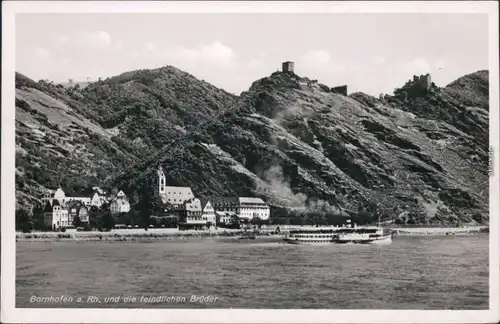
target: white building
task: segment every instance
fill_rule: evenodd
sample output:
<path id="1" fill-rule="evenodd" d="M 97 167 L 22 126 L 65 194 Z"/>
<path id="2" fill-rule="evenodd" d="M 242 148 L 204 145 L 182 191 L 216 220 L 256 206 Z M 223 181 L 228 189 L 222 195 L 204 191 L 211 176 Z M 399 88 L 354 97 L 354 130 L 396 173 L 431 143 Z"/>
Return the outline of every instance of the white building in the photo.
<path id="1" fill-rule="evenodd" d="M 202 212 L 202 204 L 199 198 L 193 198 L 184 202 L 181 206 L 177 207 L 177 212 L 179 219 L 178 223 L 179 229 L 203 229 L 207 227 L 207 220 L 203 219 Z"/>
<path id="2" fill-rule="evenodd" d="M 259 218 L 262 220 L 268 220 L 270 216 L 270 208 L 261 198 L 251 197 L 221 197 L 219 198 L 213 198 L 212 200 L 214 209 L 218 212 L 227 212 L 234 213 L 240 218 L 251 220 L 253 218 Z"/>
<path id="3" fill-rule="evenodd" d="M 111 213 L 116 214 L 121 213 L 125 213 L 130 211 L 130 203 L 125 199 L 114 199 L 110 204 L 110 209 Z"/>
<path id="4" fill-rule="evenodd" d="M 238 221 L 238 215 L 237 217 L 236 213 L 227 211 L 215 211 L 215 215 L 217 220 L 216 223 L 217 224 L 223 224 L 228 225 L 235 222 L 236 221 Z"/>
<path id="5" fill-rule="evenodd" d="M 166 178 L 163 170 L 161 164 L 157 170 L 158 180 L 158 192 L 163 203 L 172 205 L 176 207 L 183 205 L 187 201 L 194 198 L 193 192 L 190 187 L 186 187 L 168 186 L 166 184 Z"/>
<path id="6" fill-rule="evenodd" d="M 239 203 L 238 216 L 241 218 L 251 219 L 254 218 L 259 218 L 262 220 L 268 220 L 270 216 L 270 208 L 261 198 L 251 197 L 238 197 Z"/>
<path id="7" fill-rule="evenodd" d="M 130 211 L 130 204 L 126 195 L 120 190 L 116 196 L 112 199 L 111 198 L 110 209 L 111 213 L 116 214 L 121 213 L 125 213 Z"/>
<path id="8" fill-rule="evenodd" d="M 211 203 L 208 199 L 201 199 L 202 217 L 202 219 L 213 226 L 217 225 L 216 224 L 216 218 L 215 211 Z"/>
<path id="9" fill-rule="evenodd" d="M 92 206 L 101 207 L 107 200 L 105 196 L 104 195 L 100 195 L 96 190 L 92 196 L 90 201 L 90 205 Z"/>
<path id="10" fill-rule="evenodd" d="M 60 201 L 53 198 L 51 202 L 47 201 L 44 210 L 44 223 L 45 227 L 49 228 L 49 226 L 52 230 L 56 230 L 67 227 L 72 225 L 72 221 L 69 218 L 68 210 L 64 203 L 60 203 Z"/>
<path id="11" fill-rule="evenodd" d="M 89 206 L 87 206 L 81 202 L 79 201 L 73 201 L 75 202 L 68 203 L 66 207 L 68 211 L 69 222 L 72 223 L 77 215 L 80 220 L 80 222 L 85 223 L 89 223 Z"/>

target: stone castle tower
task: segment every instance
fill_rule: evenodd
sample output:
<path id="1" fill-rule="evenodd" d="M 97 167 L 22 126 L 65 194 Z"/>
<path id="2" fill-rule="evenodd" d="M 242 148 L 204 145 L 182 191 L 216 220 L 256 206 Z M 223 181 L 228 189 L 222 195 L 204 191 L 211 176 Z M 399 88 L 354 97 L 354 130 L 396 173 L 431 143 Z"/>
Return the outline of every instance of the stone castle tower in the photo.
<path id="1" fill-rule="evenodd" d="M 282 63 L 282 72 L 294 72 L 294 63 L 290 61 L 287 61 Z"/>
<path id="2" fill-rule="evenodd" d="M 430 74 L 425 74 L 427 75 L 422 75 L 418 76 L 414 75 L 413 78 L 413 84 L 416 85 L 417 85 L 425 89 L 430 89 L 432 82 Z"/>

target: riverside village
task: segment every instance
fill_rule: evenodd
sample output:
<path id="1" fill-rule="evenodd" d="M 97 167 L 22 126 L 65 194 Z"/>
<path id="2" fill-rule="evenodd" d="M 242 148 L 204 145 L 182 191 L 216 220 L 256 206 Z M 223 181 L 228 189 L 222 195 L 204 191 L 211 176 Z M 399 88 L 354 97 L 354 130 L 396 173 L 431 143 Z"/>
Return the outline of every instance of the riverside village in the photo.
<path id="1" fill-rule="evenodd" d="M 251 197 L 216 197 L 211 199 L 195 197 L 190 187 L 170 186 L 166 183 L 166 177 L 163 169 L 160 165 L 156 171 L 158 189 L 155 190 L 164 205 L 169 206 L 162 215 L 151 215 L 151 219 L 159 221 L 149 225 L 148 228 L 177 226 L 181 230 L 195 229 L 204 230 L 216 227 L 233 227 L 243 223 L 262 224 L 269 220 L 270 208 L 261 198 Z M 113 195 L 98 187 L 93 187 L 91 194 L 85 197 L 76 197 L 66 196 L 62 188 L 50 191 L 42 198 L 44 222 L 44 228 L 56 231 L 78 228 L 76 229 L 93 228 L 90 217 L 91 211 L 107 206 L 110 215 L 118 221 L 121 215 L 131 212 L 131 206 L 127 195 L 120 189 Z M 138 228 L 140 225 L 122 224 L 117 222 L 112 226 L 117 229 L 124 228 Z"/>

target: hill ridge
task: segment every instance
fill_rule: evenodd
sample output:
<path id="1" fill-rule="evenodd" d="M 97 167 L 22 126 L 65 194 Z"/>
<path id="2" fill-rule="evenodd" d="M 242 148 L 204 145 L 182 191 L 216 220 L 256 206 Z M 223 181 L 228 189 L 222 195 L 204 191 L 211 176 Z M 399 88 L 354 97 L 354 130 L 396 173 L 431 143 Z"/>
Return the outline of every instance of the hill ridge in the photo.
<path id="1" fill-rule="evenodd" d="M 460 78 L 446 86 L 408 97 L 396 94 L 379 98 L 358 92 L 346 96 L 332 92 L 329 87 L 294 74 L 279 72 L 257 80 L 239 96 L 232 95 L 173 67 L 152 70 L 131 71 L 92 84 L 82 89 L 27 81 L 16 74 L 17 87 L 16 120 L 36 114 L 23 108 L 23 99 L 35 111 L 42 111 L 33 98 L 27 98 L 21 87 L 36 89 L 66 104 L 79 117 L 98 124 L 105 132 L 114 131 L 109 138 L 116 148 L 109 156 L 124 154 L 124 166 L 106 170 L 107 185 L 121 188 L 130 195 L 133 203 L 152 193 L 152 172 L 160 163 L 168 173 L 169 183 L 191 185 L 196 195 L 207 197 L 215 195 L 253 195 L 262 197 L 272 205 L 276 216 L 288 219 L 309 213 L 356 213 L 360 215 L 380 214 L 387 219 L 411 210 L 410 222 L 448 223 L 487 219 L 487 192 L 481 191 L 481 184 L 488 179 L 486 170 L 488 125 L 488 71 L 478 71 Z M 27 191 L 17 180 L 16 191 L 22 202 Z M 92 137 L 90 154 L 94 154 L 94 143 L 108 143 L 101 137 Z M 27 133 L 22 133 L 16 140 L 16 147 L 21 151 Z M 463 170 L 463 159 L 478 165 L 477 169 Z M 26 163 L 18 167 L 19 179 L 24 179 Z M 120 117 L 106 118 L 108 109 Z M 94 168 L 94 160 L 90 156 L 86 163 Z M 158 141 L 154 138 L 162 133 L 163 128 L 166 133 Z M 26 149 L 28 155 L 38 155 Z M 141 154 L 140 147 L 148 150 Z M 189 96 L 181 92 L 190 90 Z M 169 143 L 176 145 L 170 150 Z"/>

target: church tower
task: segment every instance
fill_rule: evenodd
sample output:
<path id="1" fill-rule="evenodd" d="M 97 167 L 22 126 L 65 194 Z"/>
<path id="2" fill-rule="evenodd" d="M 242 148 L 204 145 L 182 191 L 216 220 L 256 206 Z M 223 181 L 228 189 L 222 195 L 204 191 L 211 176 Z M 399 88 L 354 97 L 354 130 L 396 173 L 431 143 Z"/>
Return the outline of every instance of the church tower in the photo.
<path id="1" fill-rule="evenodd" d="M 166 178 L 163 170 L 161 165 L 160 164 L 157 171 L 158 179 L 158 191 L 161 196 L 165 195 Z"/>

